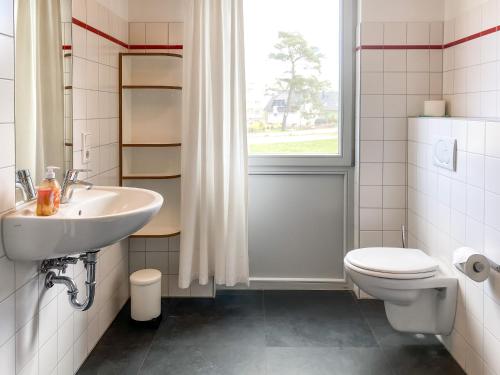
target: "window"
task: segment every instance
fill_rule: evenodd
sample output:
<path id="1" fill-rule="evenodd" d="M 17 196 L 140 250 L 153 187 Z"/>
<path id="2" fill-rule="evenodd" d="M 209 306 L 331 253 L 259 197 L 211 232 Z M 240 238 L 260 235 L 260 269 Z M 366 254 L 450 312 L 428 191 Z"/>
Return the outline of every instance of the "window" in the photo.
<path id="1" fill-rule="evenodd" d="M 346 144 L 343 140 L 343 133 L 351 133 L 343 117 L 341 92 L 343 71 L 341 67 L 342 55 L 342 0 L 245 0 L 245 46 L 246 64 L 248 144 L 250 156 L 319 156 L 342 157 Z M 349 35 L 349 47 L 352 51 L 352 35 Z"/>

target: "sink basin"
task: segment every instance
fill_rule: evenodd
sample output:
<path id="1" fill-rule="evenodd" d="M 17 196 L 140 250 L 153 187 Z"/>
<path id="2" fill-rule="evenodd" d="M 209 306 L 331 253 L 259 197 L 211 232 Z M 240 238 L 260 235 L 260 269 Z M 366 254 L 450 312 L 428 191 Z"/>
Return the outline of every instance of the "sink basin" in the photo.
<path id="1" fill-rule="evenodd" d="M 150 190 L 124 187 L 105 187 L 97 186 L 90 190 L 75 189 L 71 202 L 60 206 L 59 210 L 55 215 L 47 217 L 36 216 L 36 202 L 31 202 L 20 206 L 13 212 L 2 217 L 2 229 L 4 249 L 8 257 L 13 260 L 20 260 L 31 261 L 62 257 L 91 250 L 96 250 L 114 243 L 141 229 L 160 209 L 163 203 L 163 199 L 161 195 Z"/>

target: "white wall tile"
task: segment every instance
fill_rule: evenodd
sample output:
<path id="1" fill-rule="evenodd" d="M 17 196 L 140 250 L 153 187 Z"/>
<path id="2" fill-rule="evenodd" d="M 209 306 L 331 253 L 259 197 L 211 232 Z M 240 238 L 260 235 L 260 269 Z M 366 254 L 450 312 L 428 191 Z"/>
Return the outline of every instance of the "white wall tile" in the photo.
<path id="1" fill-rule="evenodd" d="M 360 163 L 360 185 L 381 185 L 382 183 L 383 163 Z"/>
<path id="2" fill-rule="evenodd" d="M 14 124 L 0 124 L 0 168 L 8 167 L 14 165 L 15 161 L 15 143 Z"/>
<path id="3" fill-rule="evenodd" d="M 366 209 L 362 208 L 360 211 L 360 230 L 365 230 L 369 231 L 378 230 L 383 230 L 382 215 L 382 209 Z"/>
<path id="4" fill-rule="evenodd" d="M 361 24 L 361 45 L 380 45 L 384 43 L 384 24 L 382 23 L 369 22 Z"/>
<path id="5" fill-rule="evenodd" d="M 384 82 L 380 85 L 381 89 L 383 86 L 383 94 L 406 94 L 406 73 L 398 72 L 386 72 L 383 76 Z"/>
<path id="6" fill-rule="evenodd" d="M 429 72 L 430 68 L 430 55 L 429 50 L 407 50 L 407 72 Z"/>
<path id="7" fill-rule="evenodd" d="M 491 226 L 497 230 L 500 230 L 500 195 L 494 194 L 486 191 L 485 196 L 485 223 Z"/>
<path id="8" fill-rule="evenodd" d="M 361 94 L 384 94 L 384 84 L 383 79 L 384 77 L 382 73 L 371 72 L 362 73 L 361 84 Z"/>
<path id="9" fill-rule="evenodd" d="M 407 24 L 407 44 L 412 45 L 426 45 L 430 43 L 430 24 L 426 22 L 411 22 Z"/>
<path id="10" fill-rule="evenodd" d="M 384 122 L 382 118 L 362 118 L 360 126 L 360 140 L 384 140 Z"/>
<path id="11" fill-rule="evenodd" d="M 360 207 L 365 208 L 382 208 L 383 203 L 382 186 L 360 186 Z"/>
<path id="12" fill-rule="evenodd" d="M 384 24 L 384 45 L 406 45 L 407 36 L 406 23 L 400 22 L 390 22 Z"/>
<path id="13" fill-rule="evenodd" d="M 168 44 L 168 23 L 146 23 L 146 44 L 161 45 Z"/>
<path id="14" fill-rule="evenodd" d="M 384 163 L 382 172 L 383 182 L 384 185 L 406 185 L 406 165 L 402 163 Z"/>
<path id="15" fill-rule="evenodd" d="M 476 121 L 468 121 L 468 138 L 467 151 L 474 153 L 478 153 L 480 154 L 484 153 L 485 143 L 485 126 L 484 122 Z"/>
<path id="16" fill-rule="evenodd" d="M 12 337 L 9 341 L 0 347 L 0 363 L 2 363 L 2 372 L 6 375 L 15 375 L 15 337 Z"/>
<path id="17" fill-rule="evenodd" d="M 183 44 L 183 23 L 177 22 L 172 22 L 168 24 L 168 29 L 169 37 L 168 44 L 173 45 L 179 45 Z"/>
<path id="18" fill-rule="evenodd" d="M 360 162 L 382 162 L 384 157 L 384 142 L 380 141 L 360 141 Z"/>
<path id="19" fill-rule="evenodd" d="M 385 72 L 405 72 L 407 63 L 407 50 L 384 50 L 383 53 L 384 60 L 383 63 L 383 68 Z"/>
<path id="20" fill-rule="evenodd" d="M 383 100 L 383 106 L 384 110 L 383 113 L 384 117 L 406 117 L 406 95 L 384 95 Z"/>
<path id="21" fill-rule="evenodd" d="M 500 157 L 500 149 L 499 145 L 500 133 L 500 123 L 487 122 L 486 127 L 485 133 L 486 131 L 485 144 L 485 151 L 486 155 L 496 157 Z M 479 148 L 479 144 L 475 146 Z M 480 143 L 480 140 L 475 141 Z"/>
<path id="22" fill-rule="evenodd" d="M 361 72 L 381 72 L 384 70 L 383 63 L 383 51 L 379 50 L 361 50 Z"/>
<path id="23" fill-rule="evenodd" d="M 384 105 L 384 95 L 361 95 L 361 109 L 362 117 L 383 117 L 384 111 L 383 113 Z"/>
<path id="24" fill-rule="evenodd" d="M 15 332 L 15 301 L 14 294 L 11 294 L 9 297 L 4 299 L 0 304 L 0 347 L 4 345 L 8 341 L 12 338 Z"/>

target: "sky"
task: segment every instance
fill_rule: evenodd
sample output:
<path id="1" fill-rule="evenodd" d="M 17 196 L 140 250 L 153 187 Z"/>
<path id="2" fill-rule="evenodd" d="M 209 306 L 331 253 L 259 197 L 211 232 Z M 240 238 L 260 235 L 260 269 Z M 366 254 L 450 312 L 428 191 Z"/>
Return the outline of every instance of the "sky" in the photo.
<path id="1" fill-rule="evenodd" d="M 331 82 L 334 89 L 338 87 L 339 77 L 339 8 L 340 0 L 244 0 L 245 41 L 247 86 L 250 90 L 246 93 L 249 104 L 259 102 L 265 104 L 267 100 L 263 95 L 266 84 L 271 85 L 276 77 L 282 73 L 283 65 L 269 60 L 268 55 L 274 51 L 273 47 L 277 40 L 279 31 L 300 32 L 311 45 L 317 47 L 324 56 L 322 63 L 322 78 Z"/>

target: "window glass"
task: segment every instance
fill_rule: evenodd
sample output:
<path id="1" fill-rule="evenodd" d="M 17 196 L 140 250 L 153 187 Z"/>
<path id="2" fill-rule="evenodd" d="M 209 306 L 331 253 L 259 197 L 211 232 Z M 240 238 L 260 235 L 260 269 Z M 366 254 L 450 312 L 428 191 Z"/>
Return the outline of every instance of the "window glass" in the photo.
<path id="1" fill-rule="evenodd" d="M 247 100 L 247 120 L 249 155 L 336 155 L 340 153 L 339 85 L 340 69 L 339 61 L 340 49 L 340 0 L 245 0 L 245 41 Z"/>

